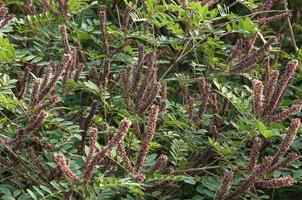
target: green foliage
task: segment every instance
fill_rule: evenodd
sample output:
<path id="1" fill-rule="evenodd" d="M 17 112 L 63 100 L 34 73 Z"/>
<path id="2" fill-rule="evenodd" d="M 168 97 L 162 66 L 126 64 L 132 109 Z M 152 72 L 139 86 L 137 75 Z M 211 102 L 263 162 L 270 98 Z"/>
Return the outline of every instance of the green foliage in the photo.
<path id="1" fill-rule="evenodd" d="M 8 61 L 9 59 L 13 59 L 15 55 L 15 50 L 14 45 L 10 43 L 8 39 L 4 38 L 0 38 L 0 59 L 3 63 L 3 61 Z"/>
<path id="2" fill-rule="evenodd" d="M 111 1 L 69 0 L 65 12 L 56 0 L 50 0 L 50 9 L 43 0 L 33 0 L 34 13 L 27 0 L 6 0 L 6 5 L 10 13 L 16 15 L 0 26 L 0 175 L 0 199 L 8 200 L 45 199 L 67 199 L 67 194 L 72 194 L 73 199 L 186 199 L 203 200 L 214 199 L 222 182 L 224 168 L 236 172 L 230 191 L 234 191 L 252 172 L 247 168 L 253 137 L 260 137 L 263 141 L 259 161 L 276 152 L 287 129 L 289 120 L 269 124 L 255 116 L 252 110 L 252 79 L 265 80 L 265 59 L 270 58 L 270 70 L 284 70 L 285 63 L 294 59 L 302 60 L 302 50 L 294 51 L 292 45 L 294 38 L 299 49 L 302 43 L 302 24 L 297 10 L 301 1 L 291 1 L 289 6 L 293 9 L 295 38 L 288 31 L 287 21 L 284 17 L 275 24 L 259 25 L 259 19 L 281 14 L 284 6 L 281 2 L 275 4 L 272 11 L 259 13 L 262 1 L 217 1 L 204 4 L 199 1 L 160 1 L 156 0 L 136 1 Z M 141 85 L 148 83 L 145 91 L 152 91 L 157 82 L 161 87 L 151 103 L 166 108 L 161 108 L 154 137 L 148 146 L 147 154 L 140 173 L 128 169 L 116 145 L 102 156 L 103 161 L 98 164 L 90 182 L 84 183 L 85 172 L 91 151 L 90 146 L 92 127 L 97 128 L 97 153 L 108 148 L 107 144 L 117 130 L 123 118 L 129 119 L 133 124 L 125 136 L 124 144 L 126 153 L 131 163 L 135 165 L 150 128 L 150 108 L 138 113 L 138 100 L 142 94 L 131 86 L 130 91 L 125 88 L 127 70 L 132 66 L 129 80 L 135 79 L 134 71 L 142 59 Z M 291 199 L 301 193 L 302 165 L 300 159 L 285 167 L 280 168 L 262 177 L 266 179 L 292 176 L 295 182 L 291 187 L 271 189 L 254 186 L 248 191 L 241 194 L 241 199 Z M 255 52 L 272 37 L 281 32 L 285 34 L 284 39 L 270 47 L 267 53 L 263 53 L 259 62 L 248 72 L 234 75 L 228 71 L 250 54 L 242 47 L 239 53 L 241 57 L 234 58 L 237 39 L 247 40 L 256 35 L 256 41 L 247 51 Z M 77 51 L 71 58 L 76 62 L 67 78 L 69 68 L 60 75 L 51 89 L 37 105 L 33 106 L 33 98 L 38 77 L 44 79 L 49 66 L 53 71 L 52 81 L 58 75 L 64 54 L 70 54 L 73 46 Z M 278 111 L 284 110 L 302 96 L 302 82 L 301 63 L 298 72 L 290 84 Z M 49 178 L 58 164 L 55 159 L 58 154 L 64 154 L 69 169 L 79 178 L 80 183 L 75 183 L 63 173 L 53 180 Z M 22 139 L 22 144 L 9 145 L 20 137 L 20 132 L 37 119 L 39 105 L 47 114 L 44 121 Z M 206 99 L 199 82 L 202 76 L 211 87 L 210 93 L 217 95 L 217 112 L 208 100 L 204 113 L 200 114 Z M 151 170 L 160 155 L 166 155 L 168 160 L 163 169 Z M 302 150 L 301 127 L 290 152 L 298 152 Z M 28 152 L 31 146 L 47 172 L 43 174 L 37 161 Z M 155 68 L 155 80 L 145 80 L 151 67 Z M 62 25 L 66 25 L 67 47 L 62 36 Z M 163 99 L 164 94 L 162 81 L 167 81 L 167 99 Z M 151 99 L 151 92 L 144 96 L 144 103 Z M 52 150 L 43 147 L 37 140 L 51 146 Z M 98 102 L 93 115 L 91 106 L 94 101 Z M 104 63 L 108 58 L 112 64 L 108 69 Z M 100 14 L 101 9 L 106 9 L 106 18 Z M 140 57 L 142 45 L 147 53 Z M 127 91 L 132 105 L 127 106 Z M 302 116 L 300 111 L 289 118 Z M 48 103 L 58 96 L 58 102 Z M 189 104 L 186 92 L 193 102 Z M 142 134 L 138 135 L 135 124 Z M 129 24 L 125 26 L 125 22 L 128 16 Z M 27 67 L 31 70 L 26 76 Z M 154 55 L 154 62 L 150 55 Z"/>

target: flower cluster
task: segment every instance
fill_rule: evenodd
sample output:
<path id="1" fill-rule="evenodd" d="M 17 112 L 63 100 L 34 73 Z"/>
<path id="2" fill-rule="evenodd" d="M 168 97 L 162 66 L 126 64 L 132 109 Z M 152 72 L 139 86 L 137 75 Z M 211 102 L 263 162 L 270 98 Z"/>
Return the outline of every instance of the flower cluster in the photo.
<path id="1" fill-rule="evenodd" d="M 274 156 L 268 156 L 264 158 L 262 162 L 259 165 L 258 163 L 261 141 L 260 143 L 260 139 L 256 138 L 254 140 L 252 149 L 250 155 L 250 161 L 249 168 L 251 171 L 251 173 L 247 179 L 243 180 L 240 184 L 234 191 L 230 192 L 230 183 L 231 185 L 233 174 L 231 177 L 230 172 L 226 173 L 222 183 L 216 195 L 216 200 L 228 200 L 237 199 L 251 188 L 255 186 L 267 187 L 272 188 L 288 186 L 292 185 L 293 181 L 291 177 L 288 176 L 277 179 L 269 179 L 271 180 L 264 179 L 265 175 L 271 172 L 287 165 L 301 157 L 294 153 L 289 154 L 287 158 L 283 158 L 289 149 L 293 142 L 296 136 L 298 129 L 300 125 L 300 119 L 297 118 L 292 120 L 289 128 L 278 149 Z"/>
<path id="2" fill-rule="evenodd" d="M 158 118 L 158 114 L 159 110 L 158 106 L 152 106 L 150 109 L 150 116 L 151 118 L 149 123 L 144 137 L 145 137 L 140 150 L 137 156 L 137 161 L 135 166 L 135 170 L 136 174 L 142 173 L 141 172 L 143 167 L 144 161 L 145 163 L 146 156 L 148 152 L 150 147 L 150 143 L 152 140 L 154 136 L 156 128 Z"/>
<path id="3" fill-rule="evenodd" d="M 211 84 L 207 82 L 208 81 L 204 78 L 198 78 L 197 80 L 200 96 L 195 97 L 191 96 L 186 97 L 184 98 L 187 105 L 187 112 L 191 120 L 195 121 L 199 120 L 203 118 L 207 108 L 210 107 L 214 114 L 218 113 L 217 94 L 211 91 Z M 197 100 L 201 100 L 201 103 L 197 112 L 194 111 L 194 105 L 196 101 Z M 185 89 L 183 90 L 189 90 L 187 89 L 189 88 Z M 189 91 L 186 92 L 189 93 Z"/>
<path id="4" fill-rule="evenodd" d="M 302 109 L 302 102 L 300 101 L 294 103 L 287 109 L 279 113 L 275 113 L 278 107 L 282 101 L 284 97 L 285 92 L 288 87 L 291 80 L 295 72 L 297 65 L 297 61 L 292 61 L 287 64 L 286 69 L 278 81 L 279 75 L 279 70 L 273 70 L 268 76 L 268 80 L 263 88 L 263 82 L 254 79 L 253 83 L 252 96 L 253 102 L 252 107 L 253 105 L 253 112 L 256 117 L 266 122 L 274 122 L 281 121 L 287 118 L 291 115 L 298 112 Z"/>
<path id="5" fill-rule="evenodd" d="M 80 181 L 78 177 L 70 170 L 68 163 L 67 163 L 65 158 L 62 154 L 58 154 L 57 156 L 56 154 L 55 160 L 60 169 L 64 174 L 66 176 L 74 183 L 78 184 Z"/>
<path id="6" fill-rule="evenodd" d="M 133 67 L 129 67 L 125 69 L 121 72 L 122 82 L 124 90 L 124 97 L 126 106 L 128 110 L 134 109 L 139 114 L 143 114 L 150 106 L 154 104 L 161 90 L 162 96 L 159 98 L 161 99 L 159 103 L 161 110 L 159 111 L 164 112 L 166 108 L 166 101 L 165 99 L 167 95 L 166 90 L 166 86 L 162 87 L 160 82 L 157 81 L 156 74 L 155 59 L 153 54 L 149 53 L 145 54 L 143 46 L 140 45 L 138 55 L 139 53 L 138 61 L 137 65 Z M 144 69 L 144 63 L 149 67 L 146 69 Z M 162 84 L 166 84 L 164 81 Z"/>
<path id="7" fill-rule="evenodd" d="M 2 29 L 5 25 L 9 23 L 9 21 L 13 19 L 14 15 L 8 13 L 8 10 L 5 4 L 2 0 L 0 0 L 0 29 Z"/>
<path id="8" fill-rule="evenodd" d="M 110 151 L 111 151 L 112 148 L 120 144 L 123 140 L 131 125 L 131 122 L 127 119 L 123 119 L 125 120 L 122 120 L 119 128 L 115 135 L 114 135 L 104 148 L 95 153 L 91 159 L 86 164 L 84 171 L 84 180 L 85 182 L 89 182 L 91 179 L 94 171 L 96 167 L 104 158 L 106 153 Z"/>
<path id="9" fill-rule="evenodd" d="M 91 105 L 91 107 L 88 115 L 81 124 L 81 126 L 80 126 L 83 131 L 82 134 L 82 144 L 80 150 L 83 151 L 87 141 L 87 131 L 89 128 L 93 119 L 94 115 L 96 114 L 98 105 L 99 105 L 99 101 L 98 100 L 94 100 Z"/>
<path id="10" fill-rule="evenodd" d="M 15 139 L 8 141 L 8 145 L 13 146 L 18 149 L 22 147 L 24 144 L 23 139 L 24 141 L 24 137 L 29 135 L 40 127 L 46 118 L 47 117 L 47 113 L 45 110 L 41 110 L 29 123 L 25 128 L 19 130 Z"/>
<path id="11" fill-rule="evenodd" d="M 230 73 L 233 74 L 239 74 L 253 69 L 257 67 L 257 64 L 260 59 L 267 54 L 272 44 L 273 44 L 281 40 L 282 38 L 282 36 L 278 36 L 274 37 L 271 37 L 264 45 L 254 52 L 253 52 L 249 54 L 245 57 L 238 61 L 236 65 L 231 69 L 230 68 Z"/>

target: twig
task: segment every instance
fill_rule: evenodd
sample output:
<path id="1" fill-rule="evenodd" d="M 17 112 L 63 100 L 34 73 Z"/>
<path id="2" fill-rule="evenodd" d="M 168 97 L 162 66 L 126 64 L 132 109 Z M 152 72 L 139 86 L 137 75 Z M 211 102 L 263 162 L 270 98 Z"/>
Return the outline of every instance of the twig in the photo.
<path id="1" fill-rule="evenodd" d="M 181 170 L 175 170 L 174 173 L 185 173 L 190 172 L 201 171 L 205 171 L 209 169 L 214 169 L 221 168 L 221 166 L 211 166 L 207 167 L 197 168 L 192 168 Z"/>
<path id="2" fill-rule="evenodd" d="M 292 44 L 296 54 L 297 54 L 299 50 L 297 46 L 293 30 L 292 25 L 290 19 L 289 15 L 288 17 L 287 15 L 287 22 L 289 27 L 290 35 L 291 33 Z M 288 4 L 287 0 L 283 0 L 285 10 L 288 11 Z"/>

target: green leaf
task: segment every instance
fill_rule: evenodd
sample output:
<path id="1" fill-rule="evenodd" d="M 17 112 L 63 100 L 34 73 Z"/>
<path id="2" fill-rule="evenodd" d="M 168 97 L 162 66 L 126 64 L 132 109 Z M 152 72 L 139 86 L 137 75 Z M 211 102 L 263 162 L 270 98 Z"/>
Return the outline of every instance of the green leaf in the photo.
<path id="1" fill-rule="evenodd" d="M 265 124 L 260 121 L 257 120 L 256 124 L 258 128 L 262 135 L 266 138 L 275 137 L 273 136 L 278 136 L 278 133 L 272 130 L 267 130 L 266 126 L 265 125 Z"/>
<path id="2" fill-rule="evenodd" d="M 13 196 L 5 195 L 1 197 L 1 200 L 15 200 L 15 198 Z"/>
<path id="3" fill-rule="evenodd" d="M 196 195 L 192 197 L 192 200 L 203 200 L 206 199 L 202 196 L 200 195 Z"/>
<path id="4" fill-rule="evenodd" d="M 186 177 L 184 180 L 184 182 L 189 184 L 194 185 L 196 184 L 196 182 L 193 177 Z"/>
<path id="5" fill-rule="evenodd" d="M 10 190 L 8 188 L 4 187 L 0 187 L 0 193 L 7 194 L 5 195 L 10 195 L 11 196 L 12 195 Z"/>
<path id="6" fill-rule="evenodd" d="M 89 0 L 68 0 L 68 8 L 71 13 L 77 13 L 81 11 L 89 6 Z"/>
<path id="7" fill-rule="evenodd" d="M 16 197 L 20 195 L 21 194 L 21 190 L 15 190 L 13 194 L 14 197 Z"/>
<path id="8" fill-rule="evenodd" d="M 0 61 L 6 61 L 14 57 L 15 55 L 15 50 L 14 45 L 11 44 L 8 39 L 4 38 L 0 38 Z"/>
<path id="9" fill-rule="evenodd" d="M 28 194 L 35 200 L 37 200 L 37 197 L 36 196 L 31 190 L 27 189 Z"/>

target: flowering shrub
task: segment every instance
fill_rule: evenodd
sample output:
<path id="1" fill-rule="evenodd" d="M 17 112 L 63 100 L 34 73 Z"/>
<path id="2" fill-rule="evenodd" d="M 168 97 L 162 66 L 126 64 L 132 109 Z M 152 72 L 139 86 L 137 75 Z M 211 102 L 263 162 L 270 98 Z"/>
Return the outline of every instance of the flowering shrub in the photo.
<path id="1" fill-rule="evenodd" d="M 154 0 L 138 1 L 49 0 L 0 0 L 0 106 L 1 133 L 0 142 L 0 193 L 1 199 L 198 199 L 232 200 L 237 199 L 286 199 L 299 198 L 302 177 L 300 155 L 302 149 L 300 131 L 302 102 L 300 52 L 298 48 L 300 39 L 295 37 L 295 32 L 299 32 L 299 25 L 293 26 L 292 21 L 300 16 L 289 9 L 286 1 L 269 0 L 257 1 L 158 1 Z"/>

